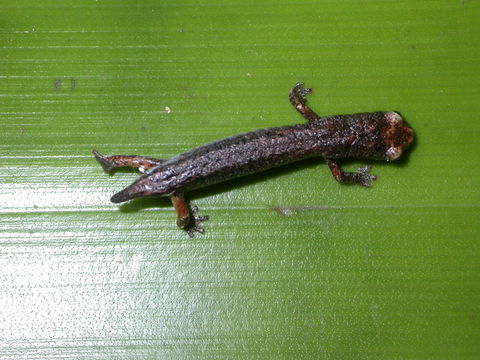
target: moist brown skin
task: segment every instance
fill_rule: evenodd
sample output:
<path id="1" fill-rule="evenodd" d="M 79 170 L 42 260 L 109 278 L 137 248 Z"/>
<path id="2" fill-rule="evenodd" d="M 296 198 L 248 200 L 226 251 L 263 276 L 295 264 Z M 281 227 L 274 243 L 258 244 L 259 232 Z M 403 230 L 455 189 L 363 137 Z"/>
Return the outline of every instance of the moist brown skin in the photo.
<path id="1" fill-rule="evenodd" d="M 160 195 L 169 196 L 177 213 L 177 224 L 192 236 L 196 232 L 204 232 L 198 224 L 208 218 L 196 214 L 196 208 L 190 209 L 184 198 L 184 192 L 206 187 L 231 179 L 263 171 L 275 167 L 312 157 L 324 157 L 334 177 L 338 182 L 355 184 L 368 187 L 376 177 L 369 174 L 370 167 L 359 168 L 356 172 L 343 172 L 336 160 L 351 158 L 389 161 L 397 159 L 405 148 L 413 141 L 413 130 L 404 123 L 400 115 L 395 112 L 378 112 L 330 116 L 321 118 L 307 106 L 305 96 L 312 91 L 303 87 L 303 83 L 297 83 L 290 92 L 289 99 L 295 109 L 307 119 L 309 123 L 290 126 L 285 126 L 258 130 L 237 135 L 203 145 L 177 156 L 164 160 L 133 155 L 115 155 L 106 157 L 95 151 L 92 152 L 107 173 L 116 167 L 128 166 L 149 170 L 128 187 L 113 196 L 111 202 L 118 203 L 142 196 Z"/>

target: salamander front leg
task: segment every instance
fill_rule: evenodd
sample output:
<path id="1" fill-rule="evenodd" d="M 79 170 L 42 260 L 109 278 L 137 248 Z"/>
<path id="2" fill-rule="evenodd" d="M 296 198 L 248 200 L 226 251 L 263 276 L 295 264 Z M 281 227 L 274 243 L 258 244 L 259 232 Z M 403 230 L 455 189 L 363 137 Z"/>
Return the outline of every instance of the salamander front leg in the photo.
<path id="1" fill-rule="evenodd" d="M 343 183 L 348 183 L 355 184 L 367 187 L 371 187 L 372 181 L 376 179 L 376 176 L 369 173 L 371 166 L 367 166 L 359 168 L 356 172 L 343 172 L 340 167 L 336 161 L 327 159 L 327 163 L 330 169 L 332 174 L 337 181 Z"/>
<path id="2" fill-rule="evenodd" d="M 131 167 L 139 169 L 140 172 L 159 166 L 164 160 L 134 155 L 119 155 L 105 156 L 94 150 L 92 152 L 97 161 L 98 161 L 106 173 L 112 173 L 113 168 L 122 167 Z"/>
<path id="3" fill-rule="evenodd" d="M 201 222 L 208 220 L 208 216 L 203 216 L 198 214 L 198 208 L 194 207 L 190 208 L 184 197 L 184 193 L 175 193 L 170 195 L 170 199 L 177 213 L 177 225 L 181 228 L 187 232 L 190 237 L 194 237 L 195 232 L 204 233 L 204 229 L 200 225 Z"/>
<path id="4" fill-rule="evenodd" d="M 308 120 L 308 122 L 312 122 L 320 118 L 317 114 L 306 105 L 306 101 L 305 95 L 306 95 L 312 92 L 312 89 L 303 87 L 303 82 L 298 82 L 291 90 L 289 94 L 289 99 L 291 103 L 298 112 Z"/>

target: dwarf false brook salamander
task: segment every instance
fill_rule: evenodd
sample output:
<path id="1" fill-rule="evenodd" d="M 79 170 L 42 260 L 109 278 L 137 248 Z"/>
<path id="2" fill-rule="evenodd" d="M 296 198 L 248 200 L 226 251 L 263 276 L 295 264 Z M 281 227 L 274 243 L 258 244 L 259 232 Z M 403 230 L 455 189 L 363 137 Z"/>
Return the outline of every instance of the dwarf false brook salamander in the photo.
<path id="1" fill-rule="evenodd" d="M 309 121 L 303 124 L 270 128 L 253 131 L 229 137 L 200 146 L 184 153 L 165 160 L 135 155 L 118 155 L 104 156 L 94 150 L 93 154 L 105 171 L 109 173 L 116 167 L 130 166 L 146 172 L 133 183 L 111 197 L 111 202 L 119 203 L 138 197 L 157 195 L 169 197 L 177 213 L 177 225 L 191 236 L 196 232 L 204 232 L 199 223 L 209 218 L 197 214 L 196 207 L 190 208 L 184 197 L 184 193 L 242 176 L 260 172 L 268 169 L 312 157 L 324 157 L 336 181 L 369 187 L 376 176 L 369 174 L 370 166 L 363 167 L 354 172 L 343 172 L 337 161 L 348 158 L 382 160 L 388 161 L 398 159 L 404 149 L 413 142 L 413 130 L 404 123 L 402 117 L 396 112 L 376 112 L 320 117 L 306 105 L 305 95 L 312 91 L 299 82 L 290 90 L 289 99 L 294 108 Z"/>

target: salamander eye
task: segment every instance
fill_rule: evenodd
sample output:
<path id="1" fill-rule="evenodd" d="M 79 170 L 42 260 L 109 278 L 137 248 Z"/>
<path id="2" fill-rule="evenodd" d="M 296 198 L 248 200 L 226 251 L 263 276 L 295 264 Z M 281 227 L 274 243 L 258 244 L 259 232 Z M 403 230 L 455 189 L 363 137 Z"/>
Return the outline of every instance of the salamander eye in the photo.
<path id="1" fill-rule="evenodd" d="M 385 153 L 385 158 L 386 156 L 387 160 L 395 160 L 399 158 L 402 154 L 402 147 L 390 147 Z"/>
<path id="2" fill-rule="evenodd" d="M 404 122 L 401 116 L 396 112 L 386 112 L 384 116 L 386 121 L 391 125 L 393 126 Z"/>

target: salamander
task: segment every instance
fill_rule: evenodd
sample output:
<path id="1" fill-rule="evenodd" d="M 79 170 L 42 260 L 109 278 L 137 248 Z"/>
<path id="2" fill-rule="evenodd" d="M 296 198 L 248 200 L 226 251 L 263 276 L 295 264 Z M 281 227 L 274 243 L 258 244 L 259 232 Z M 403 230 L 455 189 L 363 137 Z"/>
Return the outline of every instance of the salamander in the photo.
<path id="1" fill-rule="evenodd" d="M 339 164 L 339 160 L 350 158 L 370 160 L 397 160 L 402 154 L 403 150 L 411 144 L 414 138 L 413 130 L 405 124 L 400 114 L 396 112 L 374 112 L 320 117 L 307 106 L 306 95 L 313 91 L 299 82 L 290 90 L 289 99 L 296 110 L 307 119 L 307 123 L 262 129 L 244 133 L 208 143 L 166 160 L 134 155 L 117 155 L 105 156 L 94 150 L 93 154 L 106 172 L 111 173 L 115 167 L 131 166 L 146 172 L 129 186 L 112 196 L 111 201 L 117 204 L 137 197 L 152 196 L 169 196 L 177 214 L 177 225 L 191 236 L 196 232 L 204 233 L 200 223 L 209 218 L 199 215 L 196 207 L 191 208 L 185 199 L 184 193 L 239 177 L 264 171 L 271 168 L 314 157 L 321 157 L 325 159 L 335 180 L 342 183 L 349 183 L 369 187 L 376 177 L 370 174 L 370 166 L 361 167 L 354 172 L 343 172 Z"/>

